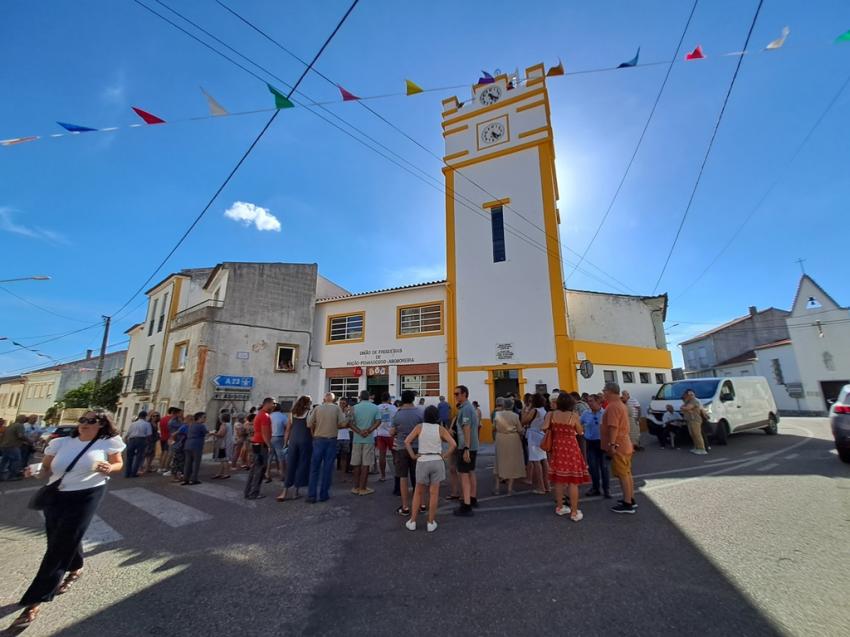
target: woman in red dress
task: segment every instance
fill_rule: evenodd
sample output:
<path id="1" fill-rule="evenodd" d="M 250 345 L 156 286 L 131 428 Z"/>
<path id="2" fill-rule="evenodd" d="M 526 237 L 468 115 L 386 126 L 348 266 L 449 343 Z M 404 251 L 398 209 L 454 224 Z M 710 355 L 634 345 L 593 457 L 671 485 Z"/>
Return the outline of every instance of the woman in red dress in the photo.
<path id="1" fill-rule="evenodd" d="M 561 392 L 558 396 L 556 405 L 557 409 L 548 413 L 542 427 L 543 431 L 552 430 L 552 445 L 549 454 L 549 478 L 554 487 L 556 507 L 555 513 L 562 516 L 569 513 L 572 520 L 578 523 L 584 516 L 578 508 L 579 499 L 578 486 L 590 482 L 588 468 L 577 441 L 577 436 L 584 433 L 578 415 L 573 411 L 575 400 L 567 392 Z M 564 485 L 569 485 L 569 507 L 564 505 Z"/>

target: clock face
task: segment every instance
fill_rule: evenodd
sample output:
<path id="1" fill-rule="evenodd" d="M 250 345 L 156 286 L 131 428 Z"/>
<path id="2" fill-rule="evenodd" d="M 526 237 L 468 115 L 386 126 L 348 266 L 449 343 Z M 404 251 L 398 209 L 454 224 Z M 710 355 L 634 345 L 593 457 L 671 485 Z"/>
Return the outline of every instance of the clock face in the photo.
<path id="1" fill-rule="evenodd" d="M 496 103 L 502 97 L 502 90 L 500 86 L 493 85 L 482 90 L 479 94 L 478 99 L 481 105 L 485 106 Z"/>
<path id="2" fill-rule="evenodd" d="M 492 122 L 483 127 L 480 132 L 480 138 L 482 145 L 490 145 L 504 141 L 506 136 L 506 129 L 504 123 L 497 121 L 496 122 Z"/>

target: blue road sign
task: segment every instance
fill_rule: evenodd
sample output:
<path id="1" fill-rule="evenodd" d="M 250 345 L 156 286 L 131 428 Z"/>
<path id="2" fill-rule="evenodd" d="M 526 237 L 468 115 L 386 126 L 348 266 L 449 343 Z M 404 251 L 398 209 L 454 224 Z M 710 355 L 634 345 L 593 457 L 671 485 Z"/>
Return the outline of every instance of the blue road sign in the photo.
<path id="1" fill-rule="evenodd" d="M 233 376 L 219 375 L 213 378 L 214 384 L 219 387 L 236 388 L 249 389 L 253 387 L 254 381 L 254 377 L 242 376 Z"/>

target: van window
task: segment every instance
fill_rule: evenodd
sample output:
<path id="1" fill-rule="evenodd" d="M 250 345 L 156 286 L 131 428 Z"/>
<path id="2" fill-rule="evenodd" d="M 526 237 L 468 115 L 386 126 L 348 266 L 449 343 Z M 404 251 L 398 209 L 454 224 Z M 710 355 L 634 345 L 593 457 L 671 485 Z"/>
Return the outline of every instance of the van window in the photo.
<path id="1" fill-rule="evenodd" d="M 679 400 L 687 389 L 692 389 L 695 393 L 696 397 L 703 400 L 713 398 L 716 392 L 719 381 L 715 379 L 693 379 L 662 384 L 655 397 L 656 400 Z"/>
<path id="2" fill-rule="evenodd" d="M 735 394 L 733 387 L 730 381 L 725 381 L 721 389 L 720 396 L 720 400 L 724 402 L 734 400 Z"/>

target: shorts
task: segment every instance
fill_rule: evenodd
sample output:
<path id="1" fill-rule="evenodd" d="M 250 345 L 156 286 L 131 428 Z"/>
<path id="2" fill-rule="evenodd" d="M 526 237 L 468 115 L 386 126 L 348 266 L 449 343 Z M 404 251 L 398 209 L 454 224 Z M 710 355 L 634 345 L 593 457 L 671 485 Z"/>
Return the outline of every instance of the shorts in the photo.
<path id="1" fill-rule="evenodd" d="M 375 446 L 371 443 L 358 443 L 353 443 L 350 465 L 353 466 L 370 466 L 373 464 L 375 457 Z"/>
<path id="2" fill-rule="evenodd" d="M 445 479 L 446 475 L 445 469 L 445 465 L 440 457 L 436 460 L 430 459 L 426 460 L 419 459 L 416 463 L 415 475 L 417 484 L 430 485 L 438 484 Z"/>
<path id="3" fill-rule="evenodd" d="M 227 456 L 226 449 L 222 447 L 217 450 L 215 457 L 215 459 L 222 461 L 228 460 Z"/>
<path id="4" fill-rule="evenodd" d="M 389 436 L 375 436 L 375 444 L 377 447 L 378 451 L 384 453 L 393 451 L 393 438 Z"/>
<path id="5" fill-rule="evenodd" d="M 470 450 L 470 462 L 468 463 L 463 460 L 463 450 L 456 450 L 457 462 L 457 471 L 460 473 L 471 473 L 475 471 L 476 467 L 477 451 Z"/>
<path id="6" fill-rule="evenodd" d="M 618 478 L 626 478 L 631 476 L 631 467 L 632 455 L 623 455 L 615 453 L 611 458 L 611 473 Z"/>
<path id="7" fill-rule="evenodd" d="M 160 440 L 160 448 L 162 453 L 165 453 L 169 451 L 169 444 L 167 440 Z"/>
<path id="8" fill-rule="evenodd" d="M 411 474 L 415 475 L 417 464 L 416 460 L 410 457 L 409 453 L 405 450 L 393 450 L 393 457 L 395 476 L 401 478 L 408 478 Z"/>

